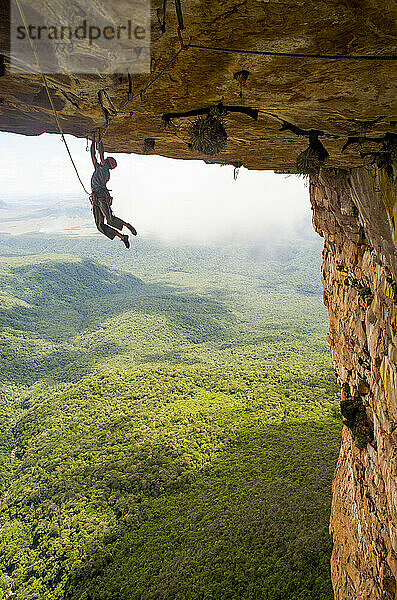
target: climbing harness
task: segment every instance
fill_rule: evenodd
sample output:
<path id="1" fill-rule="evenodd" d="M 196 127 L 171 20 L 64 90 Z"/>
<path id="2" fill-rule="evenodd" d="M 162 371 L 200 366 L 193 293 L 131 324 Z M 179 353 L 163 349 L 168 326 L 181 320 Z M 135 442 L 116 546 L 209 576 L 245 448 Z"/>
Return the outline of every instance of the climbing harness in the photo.
<path id="1" fill-rule="evenodd" d="M 89 193 L 85 187 L 72 156 L 69 147 L 65 138 L 61 124 L 51 96 L 46 77 L 44 74 L 40 59 L 37 53 L 29 30 L 24 12 L 20 4 L 19 0 L 16 0 L 17 5 L 23 22 L 25 27 L 25 29 L 28 33 L 29 41 L 34 55 L 40 71 L 41 75 L 47 94 L 56 122 L 59 132 L 64 143 L 70 159 L 73 166 L 76 174 L 81 185 L 85 193 L 89 196 Z"/>

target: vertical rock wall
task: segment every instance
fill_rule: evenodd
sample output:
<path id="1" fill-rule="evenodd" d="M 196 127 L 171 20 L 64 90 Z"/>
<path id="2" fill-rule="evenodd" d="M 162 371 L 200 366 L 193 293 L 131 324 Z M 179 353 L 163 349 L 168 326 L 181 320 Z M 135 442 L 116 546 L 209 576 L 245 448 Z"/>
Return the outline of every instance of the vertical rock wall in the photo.
<path id="1" fill-rule="evenodd" d="M 356 168 L 349 177 L 337 173 L 323 173 L 311 183 L 314 228 L 324 238 L 323 267 L 324 301 L 330 314 L 329 341 L 333 360 L 341 385 L 341 409 L 345 424 L 340 455 L 334 478 L 331 529 L 334 541 L 332 560 L 332 575 L 336 600 L 384 600 L 397 599 L 397 302 L 396 199 L 396 191 L 391 177 L 381 171 Z"/>

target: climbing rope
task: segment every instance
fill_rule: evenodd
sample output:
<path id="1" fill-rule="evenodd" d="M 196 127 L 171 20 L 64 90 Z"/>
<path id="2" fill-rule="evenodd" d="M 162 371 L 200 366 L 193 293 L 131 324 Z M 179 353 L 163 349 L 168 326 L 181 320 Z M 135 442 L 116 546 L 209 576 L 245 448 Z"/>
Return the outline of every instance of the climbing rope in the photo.
<path id="1" fill-rule="evenodd" d="M 333 55 L 307 54 L 283 52 L 252 50 L 221 48 L 196 44 L 192 44 L 192 38 L 186 45 L 182 40 L 181 32 L 184 28 L 183 16 L 181 4 L 181 0 L 175 0 L 176 15 L 178 22 L 178 35 L 181 45 L 185 49 L 191 48 L 193 49 L 210 51 L 227 53 L 252 55 L 280 57 L 297 58 L 303 58 L 327 60 L 345 60 L 382 61 L 392 61 L 397 60 L 397 56 L 358 55 Z"/>
<path id="2" fill-rule="evenodd" d="M 370 61 L 393 61 L 397 60 L 397 56 L 357 55 L 333 55 L 307 54 L 283 52 L 222 48 L 196 44 L 192 43 L 191 36 L 186 44 L 183 40 L 182 33 L 184 29 L 183 15 L 181 5 L 181 0 L 175 0 L 176 13 L 178 22 L 177 32 L 181 47 L 160 72 L 141 90 L 133 96 L 128 98 L 126 102 L 117 110 L 115 110 L 111 118 L 107 118 L 106 126 L 98 142 L 102 142 L 112 122 L 129 104 L 142 96 L 175 61 L 181 52 L 190 49 L 201 50 L 225 53 L 262 56 L 328 60 L 347 60 Z M 49 90 L 46 77 L 43 72 L 40 60 L 33 43 L 23 10 L 20 4 L 19 0 L 16 0 L 17 5 L 26 30 L 27 30 L 30 44 L 39 67 L 53 113 L 60 133 L 77 176 L 85 192 L 89 195 L 81 179 L 67 143 Z M 129 91 L 131 91 L 131 81 Z"/>
<path id="3" fill-rule="evenodd" d="M 124 110 L 126 106 L 138 98 L 142 98 L 143 95 L 155 82 L 173 63 L 185 47 L 181 47 L 177 52 L 159 73 L 140 91 L 126 101 L 114 114 L 108 121 L 104 130 L 104 131 L 99 140 L 101 142 L 106 134 L 108 130 L 110 125 L 116 116 Z"/>
<path id="4" fill-rule="evenodd" d="M 190 48 L 200 50 L 229 53 L 250 55 L 271 56 L 278 57 L 301 58 L 317 59 L 326 60 L 344 60 L 379 61 L 393 61 L 397 60 L 397 56 L 358 55 L 332 55 L 310 54 L 293 53 L 283 52 L 267 51 L 251 50 L 237 49 L 223 48 L 194 44 L 189 42 L 184 46 L 186 49 Z"/>
<path id="5" fill-rule="evenodd" d="M 181 32 L 184 28 L 184 26 L 180 0 L 175 0 L 178 23 L 177 32 L 181 47 L 178 51 L 167 64 L 152 81 L 139 92 L 131 98 L 126 101 L 107 122 L 104 132 L 100 139 L 102 141 L 111 123 L 114 119 L 129 103 L 142 96 L 154 83 L 171 65 L 183 50 L 193 49 L 227 53 L 254 55 L 278 57 L 319 59 L 324 60 L 348 60 L 371 61 L 393 61 L 397 60 L 397 56 L 356 55 L 331 55 L 309 54 L 292 53 L 269 51 L 263 51 L 222 48 L 193 44 L 191 36 L 185 44 Z"/>
<path id="6" fill-rule="evenodd" d="M 202 50 L 227 53 L 277 57 L 300 58 L 318 59 L 325 60 L 346 60 L 379 61 L 392 61 L 397 60 L 397 56 L 358 55 L 331 55 L 309 54 L 269 51 L 235 49 L 214 47 L 196 44 L 192 44 L 192 40 L 191 36 L 187 44 L 183 43 L 181 32 L 184 28 L 183 16 L 181 4 L 181 0 L 175 0 L 175 5 L 178 24 L 178 35 L 182 48 L 186 49 L 190 48 L 198 50 Z"/>
<path id="7" fill-rule="evenodd" d="M 50 103 L 56 122 L 59 132 L 64 143 L 70 159 L 73 166 L 78 179 L 84 191 L 87 195 L 91 195 L 90 194 L 85 187 L 72 156 L 67 142 L 65 138 L 61 124 L 51 96 L 46 77 L 44 74 L 40 59 L 37 53 L 29 30 L 24 12 L 20 4 L 19 0 L 16 0 L 17 5 L 23 22 L 26 30 L 28 34 L 29 41 L 34 55 L 40 71 L 41 75 L 47 94 Z"/>
<path id="8" fill-rule="evenodd" d="M 228 53 L 265 56 L 296 58 L 304 58 L 330 60 L 363 60 L 370 61 L 379 60 L 383 61 L 388 60 L 397 60 L 397 56 L 384 56 L 356 55 L 331 55 L 309 54 L 292 53 L 269 51 L 263 51 L 236 49 L 223 48 L 201 45 L 192 43 L 191 36 L 186 44 L 182 36 L 182 31 L 185 29 L 181 4 L 181 0 L 175 0 L 176 15 L 178 22 L 177 33 L 181 47 L 178 51 L 167 64 L 149 84 L 139 92 L 125 102 L 114 114 L 111 118 L 107 119 L 106 126 L 100 140 L 102 141 L 108 130 L 110 125 L 116 116 L 125 109 L 128 104 L 142 96 L 169 67 L 176 59 L 183 50 L 192 49 Z"/>

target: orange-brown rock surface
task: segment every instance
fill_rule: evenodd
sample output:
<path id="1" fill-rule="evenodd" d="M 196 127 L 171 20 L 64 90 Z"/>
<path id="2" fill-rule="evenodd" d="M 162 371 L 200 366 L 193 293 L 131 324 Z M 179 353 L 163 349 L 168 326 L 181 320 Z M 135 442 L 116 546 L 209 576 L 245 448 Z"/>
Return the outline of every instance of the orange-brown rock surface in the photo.
<path id="1" fill-rule="evenodd" d="M 224 98 L 224 103 L 256 108 L 261 111 L 257 121 L 241 114 L 230 114 L 226 121 L 228 140 L 227 149 L 211 160 L 218 162 L 241 162 L 248 168 L 296 171 L 296 156 L 307 147 L 307 139 L 286 130 L 281 131 L 281 118 L 304 129 L 316 129 L 335 136 L 323 140 L 329 154 L 328 165 L 348 168 L 364 164 L 359 151 L 370 147 L 351 145 L 342 153 L 348 135 L 383 136 L 387 131 L 397 133 L 397 111 L 394 79 L 397 62 L 342 61 L 238 55 L 190 49 L 182 52 L 173 64 L 140 99 L 131 104 L 112 122 L 105 139 L 105 150 L 142 153 L 145 138 L 155 139 L 155 153 L 175 158 L 206 158 L 188 148 L 188 119 L 175 119 L 171 128 L 163 128 L 161 115 L 171 111 L 185 111 L 210 105 Z M 185 28 L 184 40 L 191 35 L 195 44 L 253 50 L 272 50 L 283 52 L 342 55 L 397 55 L 397 6 L 394 0 L 196 0 L 182 0 Z M 105 89 L 116 109 L 127 100 L 128 85 L 126 74 L 87 76 L 65 72 L 48 78 L 64 131 L 83 138 L 106 121 L 98 99 L 98 90 Z M 0 130 L 31 134 L 58 131 L 39 75 L 29 75 L 24 64 L 20 64 L 20 73 L 10 74 L 8 62 L 6 10 L 3 6 L 0 32 L 1 42 L 0 51 L 6 55 L 6 73 L 0 80 Z M 132 92 L 136 93 L 161 71 L 180 46 L 176 32 L 175 2 L 167 2 L 165 34 L 161 34 L 156 13 L 163 8 L 163 0 L 153 0 L 151 4 L 151 73 L 132 75 Z M 233 76 L 242 69 L 250 72 L 240 97 L 240 87 Z M 27 4 L 39 9 L 45 0 L 26 0 Z M 65 5 L 65 0 L 51 0 L 51 9 Z M 90 0 L 90 6 L 100 5 L 99 0 Z M 124 0 L 117 0 L 122 9 Z M 376 121 L 371 127 L 366 121 Z"/>
<path id="2" fill-rule="evenodd" d="M 382 600 L 396 598 L 397 562 L 397 330 L 396 191 L 392 176 L 368 166 L 372 159 L 361 154 L 380 150 L 379 142 L 367 140 L 397 133 L 396 62 L 339 61 L 226 54 L 192 49 L 183 50 L 173 64 L 144 95 L 119 114 L 110 125 L 105 138 L 105 150 L 143 153 L 145 137 L 154 139 L 154 153 L 175 158 L 204 159 L 224 163 L 242 163 L 249 168 L 296 172 L 296 156 L 307 147 L 308 139 L 281 125 L 285 121 L 304 130 L 320 130 L 329 156 L 321 175 L 312 179 L 311 190 L 315 228 L 324 238 L 324 299 L 330 314 L 329 340 L 335 365 L 342 387 L 342 404 L 345 421 L 341 453 L 335 477 L 331 525 L 334 541 L 332 569 L 336 600 Z M 397 55 L 397 3 L 393 0 L 182 0 L 187 39 L 190 34 L 194 43 L 221 47 L 300 53 L 346 55 Z M 0 130 L 32 135 L 58 131 L 39 75 L 32 75 L 22 63 L 18 74 L 9 71 L 8 4 L 1 0 L 0 51 L 4 56 L 5 72 L 0 71 Z M 47 78 L 64 131 L 83 138 L 105 123 L 105 116 L 98 97 L 99 90 L 107 90 L 106 108 L 121 107 L 127 98 L 128 82 L 126 74 L 86 76 L 67 72 Z M 189 119 L 176 119 L 165 129 L 161 118 L 164 113 L 186 111 L 215 104 L 222 99 L 226 105 L 242 105 L 260 110 L 257 121 L 238 112 L 226 116 L 227 145 L 225 150 L 211 159 L 188 149 Z M 132 75 L 132 93 L 137 93 L 160 72 L 180 47 L 177 36 L 174 3 L 167 3 L 166 30 L 162 36 L 156 13 L 163 8 L 163 0 L 151 1 L 151 73 Z M 244 69 L 249 76 L 241 89 L 233 75 Z M 38 10 L 42 0 L 26 0 Z M 349 137 L 358 138 L 342 151 Z M 55 10 L 60 0 L 52 0 L 51 5 Z M 348 177 L 340 169 L 353 169 Z"/>
<path id="3" fill-rule="evenodd" d="M 343 432 L 342 446 L 334 480 L 331 526 L 334 542 L 332 573 L 336 600 L 384 600 L 397 598 L 397 322 L 396 249 L 393 242 L 395 233 L 393 218 L 387 208 L 393 197 L 396 208 L 396 198 L 391 179 L 380 172 L 359 169 L 353 172 L 349 178 L 323 174 L 310 184 L 315 228 L 324 238 L 323 270 L 324 300 L 330 315 L 329 339 L 333 360 L 342 388 L 342 413 L 347 424 Z"/>

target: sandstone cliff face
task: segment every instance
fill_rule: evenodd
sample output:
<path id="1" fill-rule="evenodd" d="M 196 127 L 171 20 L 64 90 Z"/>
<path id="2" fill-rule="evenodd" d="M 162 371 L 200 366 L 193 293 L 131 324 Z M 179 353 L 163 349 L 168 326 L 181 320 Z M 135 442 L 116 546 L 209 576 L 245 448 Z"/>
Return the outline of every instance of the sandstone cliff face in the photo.
<path id="1" fill-rule="evenodd" d="M 397 340 L 397 318 L 396 251 L 393 241 L 395 230 L 392 212 L 387 207 L 396 202 L 391 180 L 378 171 L 355 170 L 349 178 L 323 174 L 310 184 L 315 228 L 324 238 L 323 270 L 324 300 L 330 315 L 329 339 L 333 360 L 342 388 L 342 412 L 345 422 L 341 451 L 334 479 L 331 530 L 334 540 L 332 574 L 336 600 L 383 600 L 397 598 Z"/>

